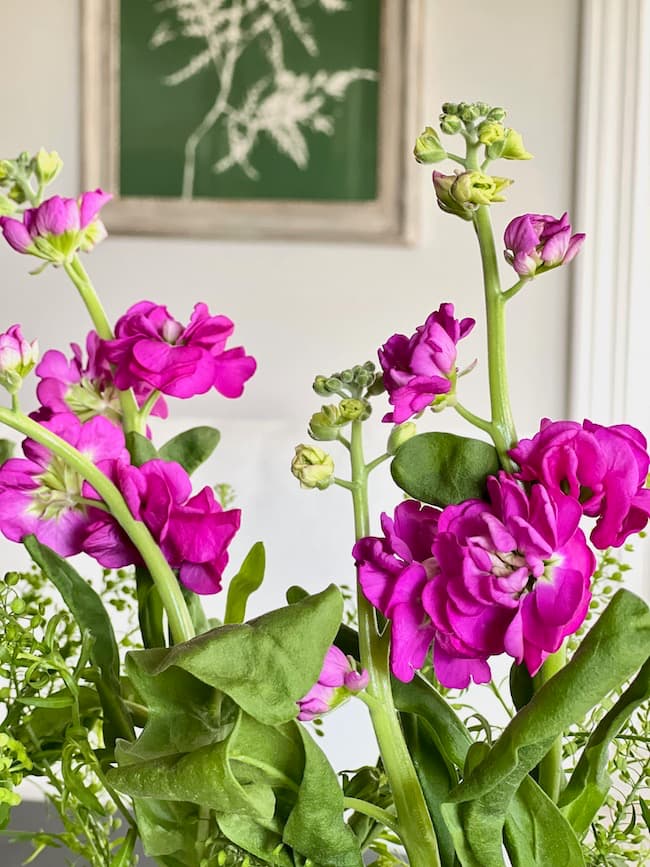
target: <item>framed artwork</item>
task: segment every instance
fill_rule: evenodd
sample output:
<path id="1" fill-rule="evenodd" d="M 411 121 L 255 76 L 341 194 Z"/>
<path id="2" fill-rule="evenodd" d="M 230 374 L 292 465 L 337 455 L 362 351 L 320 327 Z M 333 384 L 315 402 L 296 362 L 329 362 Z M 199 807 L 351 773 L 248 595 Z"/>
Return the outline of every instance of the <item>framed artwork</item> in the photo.
<path id="1" fill-rule="evenodd" d="M 408 243 L 416 238 L 418 203 L 410 182 L 411 145 L 418 133 L 424 0 L 82 0 L 82 175 L 85 188 L 100 186 L 117 194 L 105 212 L 108 229 L 117 233 L 233 238 L 294 238 L 320 240 L 361 240 Z"/>

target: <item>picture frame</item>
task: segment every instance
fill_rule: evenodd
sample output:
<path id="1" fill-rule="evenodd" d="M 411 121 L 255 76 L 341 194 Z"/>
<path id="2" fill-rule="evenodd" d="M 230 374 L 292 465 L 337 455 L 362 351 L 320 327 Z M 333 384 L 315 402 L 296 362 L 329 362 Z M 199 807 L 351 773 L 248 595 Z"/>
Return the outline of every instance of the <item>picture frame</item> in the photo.
<path id="1" fill-rule="evenodd" d="M 240 148 L 230 155 L 233 196 L 173 193 L 161 194 L 129 189 L 128 155 L 144 149 L 141 135 L 129 132 L 152 101 L 140 99 L 129 121 L 121 98 L 121 82 L 129 83 L 129 69 L 122 62 L 123 10 L 130 16 L 133 5 L 146 0 L 117 0 L 81 0 L 81 100 L 82 104 L 81 173 L 84 188 L 102 187 L 116 195 L 104 212 L 106 225 L 111 233 L 234 239 L 376 242 L 412 245 L 418 238 L 420 205 L 413 174 L 412 143 L 420 128 L 424 52 L 423 37 L 426 0 L 365 0 L 378 8 L 378 74 L 374 83 L 368 70 L 352 68 L 359 78 L 368 78 L 352 86 L 376 89 L 375 177 L 372 195 L 357 190 L 349 201 L 338 191 L 336 199 L 239 194 L 236 177 L 242 178 L 241 188 L 256 189 L 243 177 L 248 168 L 255 172 L 255 157 L 273 148 L 262 135 L 247 155 L 252 156 L 249 166 L 233 164 L 242 158 Z M 296 190 L 302 191 L 301 179 L 291 164 L 300 136 L 275 149 Z M 347 5 L 344 0 L 317 0 L 333 14 Z M 159 8 L 191 4 L 192 0 L 158 0 Z M 161 43 L 172 40 L 168 31 L 155 31 L 154 39 Z M 191 176 L 188 167 L 186 142 L 183 183 Z M 361 173 L 348 169 L 347 174 L 359 185 Z M 131 78 L 141 90 L 143 76 L 139 73 Z M 362 137 L 349 134 L 347 141 L 356 145 Z M 370 162 L 362 155 L 357 157 L 361 167 Z M 273 4 L 273 0 L 258 0 L 260 7 Z M 186 66 L 202 63 L 197 55 Z M 214 181 L 205 171 L 206 187 Z M 237 6 L 215 0 L 216 6 Z M 129 134 L 136 144 L 128 150 Z M 332 72 L 328 81 L 341 82 Z M 175 129 L 177 123 L 167 124 L 166 129 Z M 335 172 L 329 178 L 335 182 L 339 175 Z M 180 75 L 192 75 L 181 67 Z M 361 142 L 367 155 L 368 142 Z M 161 136 L 150 142 L 159 145 Z M 312 173 L 311 183 L 320 180 Z"/>

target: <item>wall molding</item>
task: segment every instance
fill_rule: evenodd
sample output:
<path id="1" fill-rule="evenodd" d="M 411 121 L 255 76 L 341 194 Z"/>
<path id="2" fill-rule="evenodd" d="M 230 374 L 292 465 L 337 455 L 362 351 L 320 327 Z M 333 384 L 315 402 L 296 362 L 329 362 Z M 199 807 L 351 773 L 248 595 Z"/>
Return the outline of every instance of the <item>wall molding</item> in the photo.
<path id="1" fill-rule="evenodd" d="M 629 421 L 650 436 L 650 283 L 646 261 L 650 252 L 650 162 L 648 152 L 650 137 L 650 0 L 582 0 L 581 45 L 578 94 L 578 137 L 576 155 L 576 196 L 573 225 L 587 233 L 588 241 L 575 263 L 571 328 L 569 416 L 577 419 L 590 418 L 604 424 Z M 642 572 L 644 590 L 650 592 L 650 551 L 638 552 L 634 566 Z"/>

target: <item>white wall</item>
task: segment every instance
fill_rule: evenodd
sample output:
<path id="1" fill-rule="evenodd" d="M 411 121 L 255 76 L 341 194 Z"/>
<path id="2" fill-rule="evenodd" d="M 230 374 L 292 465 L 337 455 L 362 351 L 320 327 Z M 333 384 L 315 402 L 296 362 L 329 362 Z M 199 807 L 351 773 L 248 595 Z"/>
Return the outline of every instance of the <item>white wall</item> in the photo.
<path id="1" fill-rule="evenodd" d="M 454 300 L 459 314 L 482 316 L 478 261 L 470 226 L 442 215 L 434 205 L 428 170 L 414 165 L 425 194 L 423 240 L 415 249 L 366 246 L 109 238 L 86 262 L 112 319 L 137 299 L 150 298 L 166 304 L 183 321 L 196 300 L 205 300 L 213 312 L 224 312 L 237 322 L 237 337 L 259 360 L 259 371 L 240 402 L 227 403 L 215 394 L 173 409 L 217 423 L 224 429 L 220 456 L 204 479 L 232 481 L 245 514 L 242 532 L 233 549 L 235 563 L 255 539 L 264 538 L 269 549 L 269 579 L 255 606 L 256 611 L 281 603 L 284 589 L 294 581 L 316 589 L 329 579 L 352 581 L 349 554 L 352 538 L 345 492 L 301 492 L 287 470 L 293 446 L 304 439 L 306 421 L 320 403 L 309 387 L 314 376 L 375 357 L 376 348 L 395 330 L 410 332 L 441 301 Z M 525 210 L 558 214 L 571 206 L 575 120 L 578 0 L 548 0 L 543 4 L 513 0 L 456 0 L 450 13 L 448 4 L 430 0 L 428 111 L 419 125 L 434 121 L 443 100 L 483 100 L 508 107 L 512 125 L 522 131 L 534 161 L 503 164 L 503 173 L 518 181 L 508 192 L 508 203 L 493 207 L 497 237 L 511 218 Z M 68 166 L 59 189 L 71 195 L 78 191 L 79 137 L 78 3 L 74 0 L 1 0 L 4 70 L 0 154 L 9 156 L 44 145 L 59 150 Z M 533 433 L 541 416 L 562 417 L 566 411 L 566 373 L 568 333 L 568 272 L 562 268 L 531 285 L 512 305 L 510 339 L 513 402 L 520 433 Z M 87 331 L 86 318 L 63 274 L 52 269 L 38 277 L 27 276 L 35 263 L 1 245 L 2 327 L 21 321 L 28 336 L 38 336 L 42 347 L 64 347 Z M 483 329 L 479 326 L 463 348 L 463 359 L 479 358 L 478 370 L 462 381 L 464 403 L 477 412 L 487 411 Z M 377 513 L 399 499 L 384 475 L 378 485 Z M 334 750 L 340 767 L 356 762 L 349 737 Z M 457 425 L 454 419 L 437 416 L 425 424 Z M 346 717 L 336 717 L 330 729 L 341 732 Z M 4 542 L 0 551 L 8 567 L 11 547 Z"/>

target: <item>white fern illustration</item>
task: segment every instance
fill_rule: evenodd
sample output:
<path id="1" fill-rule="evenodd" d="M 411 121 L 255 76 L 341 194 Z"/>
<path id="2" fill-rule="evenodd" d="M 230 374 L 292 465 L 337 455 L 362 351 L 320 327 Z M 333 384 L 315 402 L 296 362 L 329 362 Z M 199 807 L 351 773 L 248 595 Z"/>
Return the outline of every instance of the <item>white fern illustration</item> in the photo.
<path id="1" fill-rule="evenodd" d="M 199 47 L 187 64 L 164 77 L 163 84 L 177 87 L 211 66 L 216 78 L 214 99 L 197 126 L 189 133 L 185 143 L 182 198 L 192 198 L 195 192 L 196 158 L 199 145 L 220 123 L 226 130 L 227 150 L 212 167 L 219 174 L 238 166 L 250 179 L 259 180 L 259 173 L 251 161 L 251 154 L 260 136 L 264 135 L 302 170 L 309 163 L 308 131 L 332 136 L 336 122 L 329 112 L 333 103 L 344 99 L 351 83 L 362 80 L 373 81 L 378 77 L 375 70 L 356 68 L 332 71 L 320 70 L 311 75 L 290 70 L 285 64 L 285 41 L 288 35 L 296 38 L 309 56 L 318 57 L 319 45 L 305 10 L 316 4 L 332 15 L 348 9 L 347 0 L 266 0 L 154 0 L 154 8 L 161 18 L 149 41 L 150 49 L 157 49 L 176 39 L 196 39 Z M 268 62 L 268 72 L 250 86 L 238 105 L 232 105 L 232 90 L 239 60 L 253 42 L 259 43 Z"/>

